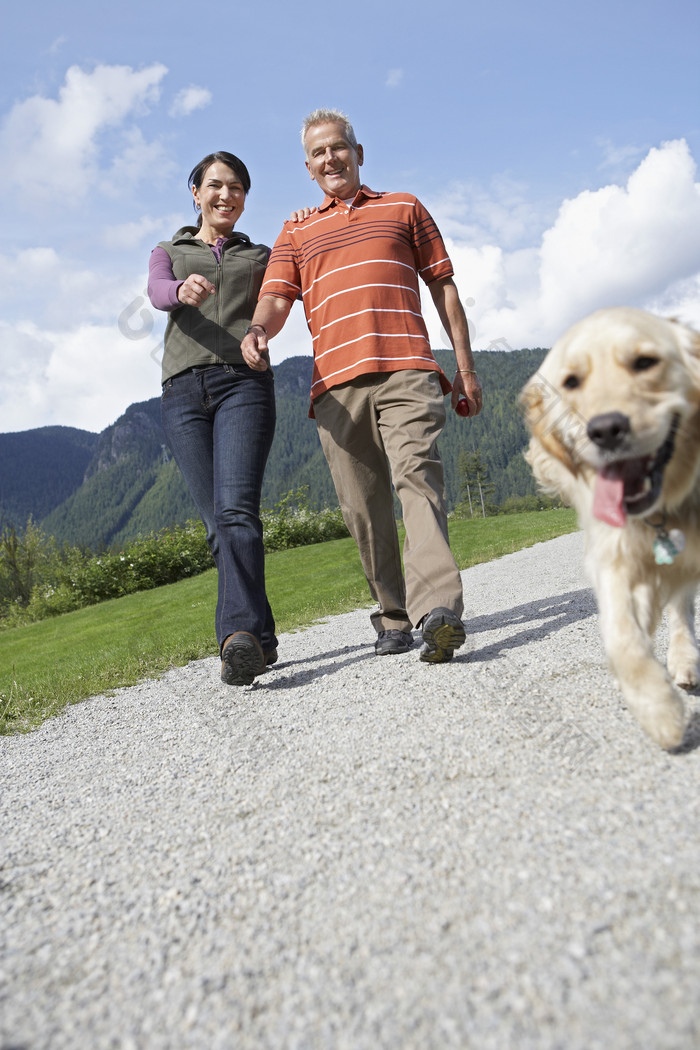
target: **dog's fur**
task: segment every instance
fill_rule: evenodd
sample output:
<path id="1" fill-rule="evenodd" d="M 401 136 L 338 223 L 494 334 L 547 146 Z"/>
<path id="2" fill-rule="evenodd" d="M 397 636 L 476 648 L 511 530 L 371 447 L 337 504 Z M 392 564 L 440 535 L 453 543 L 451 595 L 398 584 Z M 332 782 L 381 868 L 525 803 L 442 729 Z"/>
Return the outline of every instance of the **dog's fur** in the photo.
<path id="1" fill-rule="evenodd" d="M 684 706 L 677 686 L 690 690 L 699 683 L 700 663 L 694 628 L 694 595 L 700 576 L 700 335 L 681 324 L 633 308 L 601 309 L 573 326 L 558 340 L 520 395 L 531 437 L 526 456 L 542 489 L 576 508 L 585 537 L 586 567 L 596 591 L 605 650 L 628 706 L 648 735 L 668 750 L 679 745 L 684 735 Z M 623 519 L 618 526 L 594 516 L 594 491 L 601 469 L 624 482 Z M 671 564 L 657 565 L 652 548 L 661 525 L 684 532 L 686 547 Z M 665 608 L 670 636 L 666 670 L 653 655 L 653 635 Z M 678 426 L 672 453 L 664 469 L 661 461 L 670 450 L 669 435 Z M 657 459 L 656 483 L 641 483 Z"/>

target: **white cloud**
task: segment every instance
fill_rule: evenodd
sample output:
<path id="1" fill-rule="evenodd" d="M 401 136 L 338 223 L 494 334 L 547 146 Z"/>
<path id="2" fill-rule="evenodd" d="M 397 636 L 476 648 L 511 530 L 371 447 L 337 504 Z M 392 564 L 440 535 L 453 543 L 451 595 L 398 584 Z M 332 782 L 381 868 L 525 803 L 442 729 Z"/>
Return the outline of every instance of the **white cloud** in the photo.
<path id="1" fill-rule="evenodd" d="M 385 86 L 389 88 L 397 88 L 403 80 L 404 70 L 399 68 L 389 69 L 385 82 Z"/>
<path id="2" fill-rule="evenodd" d="M 170 108 L 169 113 L 171 117 L 186 116 L 197 110 L 201 109 L 209 105 L 212 101 L 212 94 L 208 89 L 195 85 L 192 85 L 179 91 L 176 96 Z"/>
<path id="3" fill-rule="evenodd" d="M 47 54 L 56 54 L 60 51 L 63 46 L 67 41 L 67 37 L 63 35 L 59 35 L 50 45 L 47 50 Z"/>
<path id="4" fill-rule="evenodd" d="M 106 227 L 101 234 L 101 240 L 107 248 L 124 251 L 137 249 L 146 244 L 149 251 L 160 240 L 168 239 L 178 229 L 183 225 L 183 215 L 181 211 L 164 216 L 156 217 L 146 215 L 134 221 Z M 193 214 L 192 223 L 195 219 Z"/>
<path id="5" fill-rule="evenodd" d="M 0 416 L 3 421 L 3 432 L 19 431 L 47 425 L 66 425 L 99 432 L 116 419 L 131 403 L 156 396 L 159 392 L 160 371 L 157 356 L 158 340 L 156 336 L 138 341 L 125 339 L 116 325 L 82 324 L 70 330 L 60 331 L 41 329 L 32 322 L 22 322 L 13 326 L 0 322 L 0 363 L 5 379 L 0 394 Z"/>
<path id="6" fill-rule="evenodd" d="M 575 200 L 563 202 L 555 225 L 544 234 L 540 264 L 540 309 L 543 323 L 550 331 L 559 327 L 573 313 L 578 316 L 600 306 L 622 303 L 636 306 L 663 292 L 669 285 L 700 270 L 700 187 L 695 182 L 696 166 L 685 141 L 675 141 L 650 151 L 623 187 L 611 184 L 595 192 L 581 193 Z"/>
<path id="7" fill-rule="evenodd" d="M 542 207 L 532 200 L 527 187 L 505 176 L 496 176 L 487 188 L 475 183 L 451 183 L 430 208 L 444 237 L 467 242 L 473 246 L 486 245 L 495 242 L 503 249 L 514 248 L 532 243 L 541 233 L 543 220 Z"/>
<path id="8" fill-rule="evenodd" d="M 145 293 L 148 254 L 144 251 L 143 268 L 125 278 L 117 273 L 89 268 L 61 257 L 52 247 L 37 247 L 0 257 L 0 364 L 4 382 L 0 385 L 0 416 L 3 432 L 61 423 L 99 432 L 116 419 L 131 403 L 160 394 L 160 366 L 166 315 L 150 306 Z"/>
<path id="9" fill-rule="evenodd" d="M 100 134 L 107 128 L 121 127 L 129 117 L 143 114 L 158 100 L 161 81 L 168 69 L 160 63 L 138 71 L 126 66 L 97 66 L 89 73 L 76 66 L 70 67 L 56 99 L 37 95 L 14 105 L 0 128 L 0 173 L 7 182 L 15 182 L 19 170 L 32 171 L 31 193 L 15 196 L 26 201 L 26 208 L 34 208 L 38 198 L 53 199 L 60 194 L 64 207 L 80 207 L 90 179 L 100 167 Z M 112 165 L 133 176 L 138 152 L 147 163 L 152 155 L 134 133 L 128 131 L 123 158 L 112 159 Z"/>
<path id="10" fill-rule="evenodd" d="M 501 179 L 486 190 L 473 185 L 451 187 L 432 210 L 446 238 L 461 296 L 466 301 L 475 349 L 550 345 L 574 320 L 603 305 L 626 304 L 644 307 L 700 327 L 700 194 L 695 163 L 684 140 L 650 149 L 627 180 L 582 193 L 550 211 L 533 202 L 525 188 Z M 165 319 L 144 297 L 149 247 L 181 224 L 182 214 L 152 218 L 134 213 L 134 221 L 96 230 L 94 243 L 133 251 L 128 277 L 114 271 L 113 253 L 100 251 L 85 264 L 43 241 L 0 257 L 0 363 L 3 377 L 0 405 L 3 432 L 57 423 L 101 431 L 133 402 L 158 395 L 160 348 Z M 271 359 L 275 365 L 288 357 L 311 354 L 311 343 L 300 304 L 296 304 L 282 332 L 271 343 Z M 428 294 L 425 313 L 434 347 L 446 345 Z M 133 138 L 133 148 L 138 152 L 140 139 Z"/>
<path id="11" fill-rule="evenodd" d="M 92 269 L 60 255 L 54 248 L 46 247 L 21 249 L 13 255 L 0 256 L 0 302 L 6 322 L 12 315 L 17 325 L 29 319 L 50 329 L 72 330 L 80 321 L 116 325 L 118 317 L 125 304 L 134 296 L 134 276 L 125 279 L 117 273 Z M 142 273 L 137 279 L 139 287 L 145 283 L 148 258 L 145 252 Z"/>
<path id="12" fill-rule="evenodd" d="M 120 144 L 120 152 L 114 157 L 107 177 L 100 187 L 102 191 L 110 196 L 116 196 L 123 193 L 125 186 L 132 186 L 146 173 L 157 171 L 160 178 L 164 179 L 177 169 L 159 140 L 148 142 L 139 128 L 133 127 L 123 133 Z"/>
<path id="13" fill-rule="evenodd" d="M 473 225 L 474 239 L 461 236 L 470 226 L 456 222 L 447 241 L 461 295 L 476 300 L 470 314 L 475 333 L 474 346 L 479 350 L 503 338 L 511 347 L 548 346 L 572 323 L 594 309 L 611 305 L 633 305 L 676 316 L 696 326 L 700 318 L 698 291 L 700 284 L 700 186 L 696 180 L 696 165 L 685 141 L 679 139 L 650 150 L 624 185 L 611 184 L 563 202 L 553 223 L 542 233 L 538 243 L 506 251 L 499 236 L 509 224 L 500 214 L 500 200 L 480 211 L 480 229 Z M 443 345 L 436 317 L 427 310 L 433 346 Z M 490 239 L 485 225 L 492 223 Z"/>
<path id="14" fill-rule="evenodd" d="M 700 272 L 689 278 L 673 283 L 657 296 L 651 298 L 646 304 L 649 310 L 662 316 L 673 317 L 700 332 Z"/>
<path id="15" fill-rule="evenodd" d="M 101 432 L 133 402 L 157 396 L 160 391 L 160 367 L 166 315 L 152 307 L 146 295 L 148 249 L 144 251 L 142 272 L 125 279 L 116 274 L 91 269 L 62 257 L 53 247 L 35 247 L 0 256 L 0 369 L 4 379 L 0 387 L 0 416 L 2 433 L 55 424 L 66 425 Z M 284 329 L 271 345 L 271 360 L 276 365 L 288 357 L 311 354 L 311 341 L 300 304 L 296 304 Z M 145 218 L 112 231 L 113 238 L 126 242 L 150 236 L 149 245 L 157 239 L 156 227 L 164 221 Z M 168 231 L 179 220 L 179 216 L 165 220 Z M 16 320 L 7 319 L 10 311 Z"/>
<path id="16" fill-rule="evenodd" d="M 302 304 L 297 301 L 293 306 L 283 329 L 270 343 L 270 359 L 273 366 L 279 364 L 286 359 L 297 356 L 310 356 L 312 352 L 312 344 Z"/>
<path id="17" fill-rule="evenodd" d="M 616 179 L 623 172 L 627 174 L 631 166 L 640 162 L 647 150 L 642 147 L 631 145 L 622 145 L 616 144 L 607 139 L 599 139 L 597 143 L 603 154 L 603 158 L 599 166 L 599 170 L 608 170 Z"/>
<path id="18" fill-rule="evenodd" d="M 61 329 L 42 326 L 27 320 L 11 324 L 0 320 L 0 368 L 4 377 L 0 391 L 0 415 L 3 433 L 33 429 L 40 426 L 63 425 L 99 432 L 116 420 L 132 403 L 156 397 L 160 392 L 160 370 L 164 316 L 151 307 L 141 288 L 135 286 L 121 298 L 121 310 L 105 323 L 80 323 Z M 272 342 L 271 357 L 273 366 L 288 357 L 311 354 L 311 343 L 301 307 L 296 304 L 282 333 Z"/>

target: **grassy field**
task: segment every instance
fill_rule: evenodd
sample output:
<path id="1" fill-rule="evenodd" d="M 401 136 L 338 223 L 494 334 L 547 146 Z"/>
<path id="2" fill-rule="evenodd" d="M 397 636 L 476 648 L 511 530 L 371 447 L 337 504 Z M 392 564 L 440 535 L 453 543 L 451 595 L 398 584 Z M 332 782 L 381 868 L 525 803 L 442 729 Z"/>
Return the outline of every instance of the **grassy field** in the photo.
<path id="1" fill-rule="evenodd" d="M 217 651 L 213 630 L 217 572 L 213 570 L 189 580 L 120 598 L 35 624 L 0 632 L 0 735 L 30 729 L 71 703 L 161 674 L 167 668 L 212 655 Z M 372 604 L 353 541 L 344 539 L 270 554 L 266 559 L 268 592 L 280 633 L 303 627 L 325 617 Z M 450 522 L 450 542 L 460 569 L 487 561 L 577 529 L 573 511 L 556 510 Z M 368 623 L 368 647 L 371 641 Z"/>

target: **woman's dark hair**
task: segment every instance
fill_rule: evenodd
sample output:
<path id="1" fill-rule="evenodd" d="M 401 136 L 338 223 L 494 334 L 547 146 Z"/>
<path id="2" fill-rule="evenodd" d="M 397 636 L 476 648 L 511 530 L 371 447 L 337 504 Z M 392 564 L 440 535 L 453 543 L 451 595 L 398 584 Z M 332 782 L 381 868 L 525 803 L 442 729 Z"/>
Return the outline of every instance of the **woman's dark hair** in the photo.
<path id="1" fill-rule="evenodd" d="M 192 187 L 199 189 L 201 185 L 207 170 L 213 163 L 220 162 L 226 164 L 239 178 L 247 196 L 251 186 L 250 176 L 247 167 L 238 157 L 226 151 L 217 151 L 206 156 L 194 167 L 188 178 L 188 186 L 191 191 Z M 197 226 L 201 226 L 202 217 L 199 213 Z"/>

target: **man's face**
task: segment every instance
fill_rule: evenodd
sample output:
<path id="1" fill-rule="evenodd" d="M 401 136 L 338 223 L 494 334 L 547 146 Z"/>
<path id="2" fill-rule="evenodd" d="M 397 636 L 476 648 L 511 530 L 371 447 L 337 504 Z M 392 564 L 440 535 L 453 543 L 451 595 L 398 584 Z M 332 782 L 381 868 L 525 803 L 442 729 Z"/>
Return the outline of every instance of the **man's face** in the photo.
<path id="1" fill-rule="evenodd" d="M 326 123 L 313 126 L 306 132 L 305 145 L 307 155 L 306 166 L 312 180 L 316 181 L 325 195 L 342 199 L 354 197 L 361 185 L 359 169 L 363 162 L 363 148 L 359 144 L 356 149 L 349 143 L 343 125 L 335 123 Z"/>

